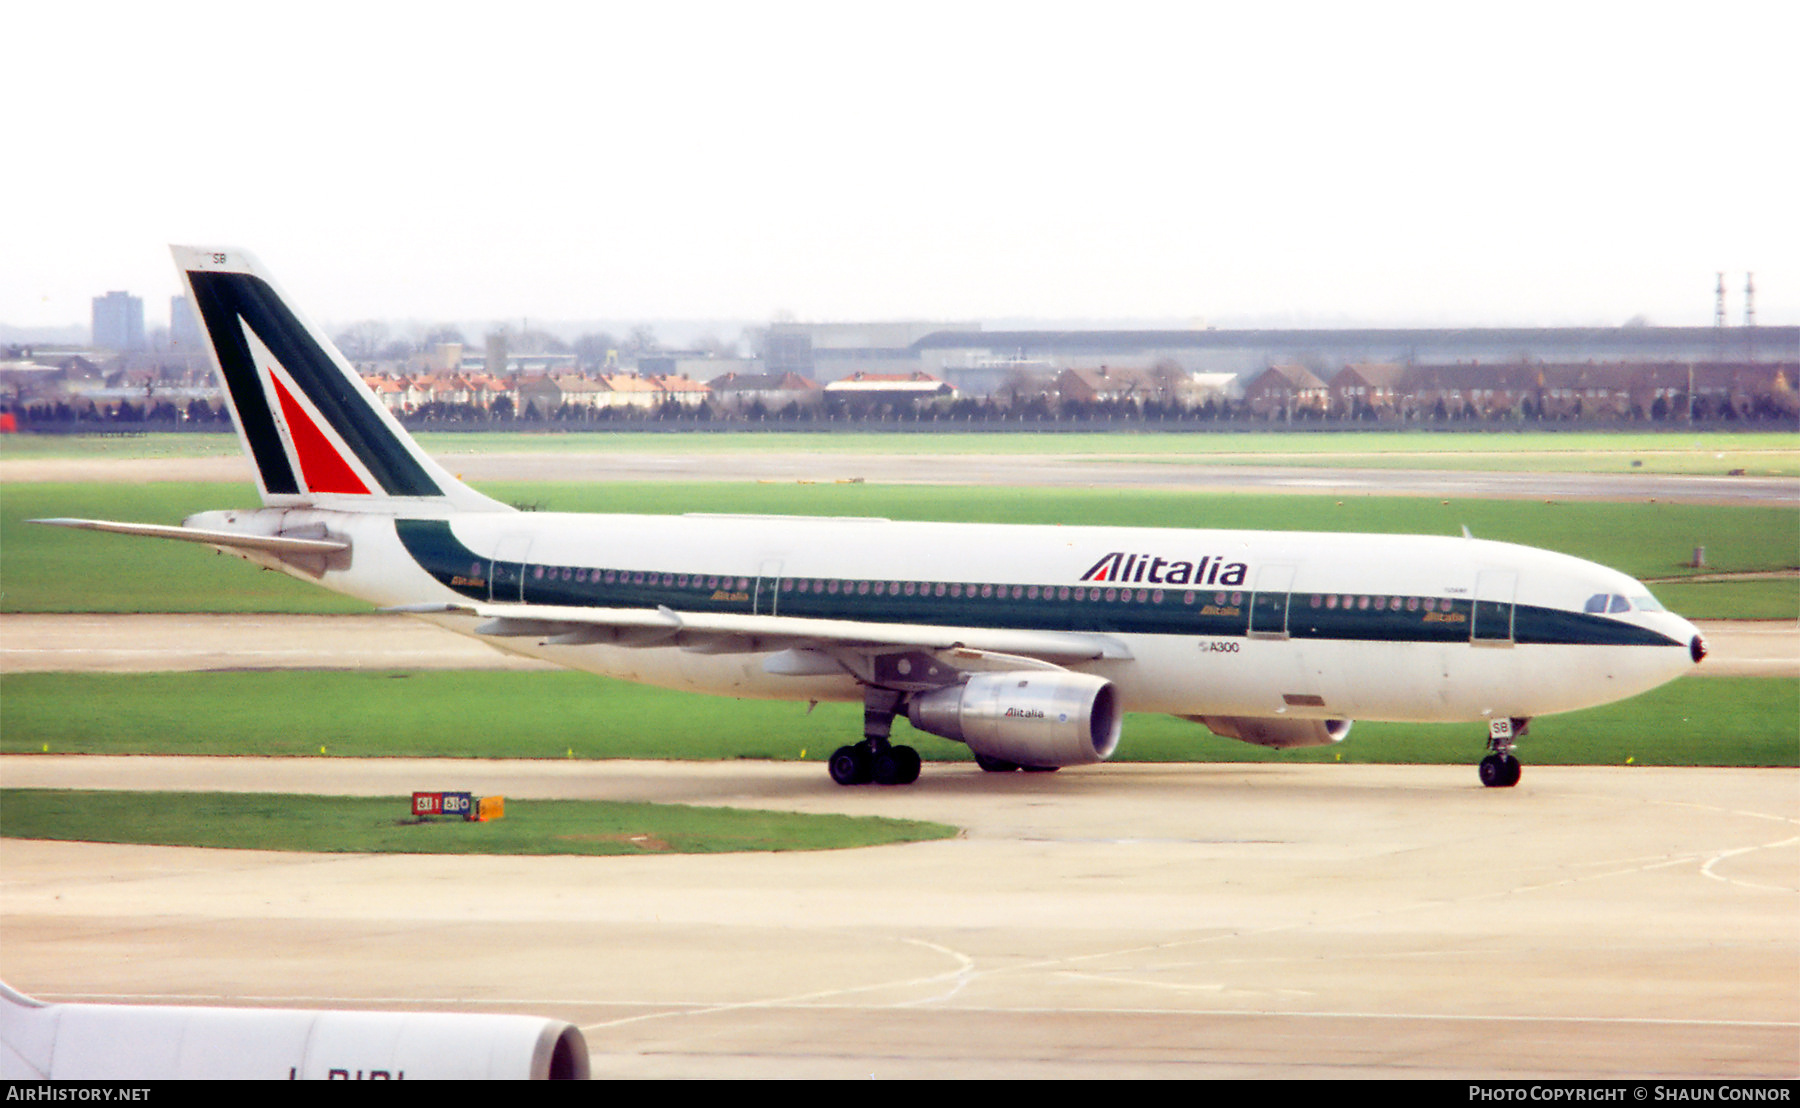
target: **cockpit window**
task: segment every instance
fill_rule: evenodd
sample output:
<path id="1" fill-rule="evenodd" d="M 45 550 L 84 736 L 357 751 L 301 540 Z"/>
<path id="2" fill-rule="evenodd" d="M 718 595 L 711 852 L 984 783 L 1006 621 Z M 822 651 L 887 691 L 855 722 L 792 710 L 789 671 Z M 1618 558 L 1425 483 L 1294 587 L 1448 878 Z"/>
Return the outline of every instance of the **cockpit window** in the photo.
<path id="1" fill-rule="evenodd" d="M 1634 601 L 1620 594 L 1595 594 L 1586 601 L 1584 610 L 1589 613 L 1600 614 L 1615 614 L 1633 611 Z M 1656 611 L 1661 609 L 1652 598 L 1639 598 L 1636 604 L 1639 610 Z"/>
<path id="2" fill-rule="evenodd" d="M 1598 592 L 1589 597 L 1586 609 L 1596 615 L 1614 615 L 1619 612 L 1631 612 L 1631 602 L 1615 592 Z M 1654 612 L 1654 608 L 1647 608 L 1647 612 Z"/>
<path id="3" fill-rule="evenodd" d="M 1652 612 L 1661 612 L 1666 610 L 1653 596 L 1647 595 L 1631 598 L 1633 606 L 1639 611 Z"/>

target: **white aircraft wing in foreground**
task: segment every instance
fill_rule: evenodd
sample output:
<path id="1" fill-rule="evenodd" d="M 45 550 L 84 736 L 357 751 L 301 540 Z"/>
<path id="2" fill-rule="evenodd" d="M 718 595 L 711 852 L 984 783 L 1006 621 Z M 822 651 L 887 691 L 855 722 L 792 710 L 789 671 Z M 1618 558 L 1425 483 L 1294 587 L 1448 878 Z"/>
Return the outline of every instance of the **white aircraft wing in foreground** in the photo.
<path id="1" fill-rule="evenodd" d="M 591 1072 L 585 1038 L 571 1024 L 517 1015 L 237 1008 L 41 1002 L 0 984 L 0 1080 L 12 1082 L 230 1079 L 463 1080 L 510 1079 L 586 1079 Z"/>

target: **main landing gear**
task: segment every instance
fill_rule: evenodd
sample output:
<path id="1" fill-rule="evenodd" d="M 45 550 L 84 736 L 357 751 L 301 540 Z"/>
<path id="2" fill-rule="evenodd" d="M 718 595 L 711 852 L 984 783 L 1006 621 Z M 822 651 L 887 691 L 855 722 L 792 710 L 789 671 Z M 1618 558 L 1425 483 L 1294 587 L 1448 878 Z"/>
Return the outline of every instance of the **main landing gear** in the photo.
<path id="1" fill-rule="evenodd" d="M 878 747 L 871 739 L 861 743 L 838 748 L 829 759 L 829 770 L 833 781 L 840 785 L 858 785 L 872 783 L 884 785 L 903 785 L 915 782 L 921 771 L 921 757 L 915 749 L 905 745 L 893 746 L 882 740 Z"/>
<path id="2" fill-rule="evenodd" d="M 1488 743 L 1490 753 L 1479 763 L 1479 773 L 1482 784 L 1487 787 L 1512 787 L 1518 783 L 1523 768 L 1513 752 L 1515 740 L 1529 732 L 1529 718 L 1502 718 L 1491 719 Z"/>
<path id="3" fill-rule="evenodd" d="M 864 691 L 865 708 L 864 739 L 861 743 L 840 747 L 831 756 L 828 765 L 833 782 L 846 786 L 873 783 L 884 785 L 904 785 L 916 782 L 921 770 L 921 758 L 915 749 L 904 745 L 892 745 L 889 741 L 893 719 L 901 703 L 902 694 L 896 691 L 866 687 Z"/>

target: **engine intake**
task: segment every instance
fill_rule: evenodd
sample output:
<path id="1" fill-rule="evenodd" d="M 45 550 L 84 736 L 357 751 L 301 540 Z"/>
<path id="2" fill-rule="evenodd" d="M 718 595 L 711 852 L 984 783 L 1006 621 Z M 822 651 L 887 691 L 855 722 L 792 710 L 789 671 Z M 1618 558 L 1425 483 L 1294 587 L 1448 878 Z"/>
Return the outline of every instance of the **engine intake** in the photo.
<path id="1" fill-rule="evenodd" d="M 912 696 L 907 713 L 914 728 L 965 743 L 978 754 L 1023 766 L 1054 767 L 1102 762 L 1114 754 L 1122 731 L 1122 714 L 1115 685 L 1099 677 L 1072 672 L 1017 671 L 973 675 L 966 683 Z"/>

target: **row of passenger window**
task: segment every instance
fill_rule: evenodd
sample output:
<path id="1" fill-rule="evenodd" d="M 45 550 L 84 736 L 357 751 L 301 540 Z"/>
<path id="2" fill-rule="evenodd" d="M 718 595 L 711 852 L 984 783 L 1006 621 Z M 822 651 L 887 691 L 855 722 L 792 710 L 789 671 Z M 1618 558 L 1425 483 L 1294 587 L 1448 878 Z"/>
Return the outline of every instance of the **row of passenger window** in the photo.
<path id="1" fill-rule="evenodd" d="M 1112 602 L 1128 602 L 1162 604 L 1170 601 L 1174 593 L 1160 589 L 1103 588 L 1098 586 L 1050 586 L 898 581 L 848 581 L 800 578 L 782 580 L 780 590 L 784 594 L 929 597 Z M 1183 604 L 1209 603 L 1219 606 L 1243 604 L 1244 592 L 1218 592 L 1211 594 L 1190 590 L 1181 594 Z"/>
<path id="2" fill-rule="evenodd" d="M 1073 586 L 1002 585 L 967 583 L 790 578 L 781 578 L 779 588 L 781 594 L 1021 599 L 1166 603 L 1169 594 L 1162 590 Z M 752 586 L 752 578 L 536 566 L 529 572 L 531 581 L 658 587 L 712 591 L 746 591 Z M 1186 605 L 1208 602 L 1218 605 L 1241 605 L 1246 597 L 1243 591 L 1206 593 L 1188 590 L 1181 595 Z M 478 562 L 471 567 L 470 576 L 479 578 L 485 568 Z"/>
<path id="3" fill-rule="evenodd" d="M 1309 607 L 1315 609 L 1326 609 L 1393 611 L 1451 611 L 1454 602 L 1448 598 L 1442 599 L 1412 596 L 1358 595 L 1312 594 L 1309 600 Z"/>
<path id="4" fill-rule="evenodd" d="M 892 596 L 959 599 L 968 598 L 1162 604 L 1173 602 L 1174 590 L 1085 586 L 1006 585 L 938 582 L 781 578 L 778 592 L 785 595 L 858 596 Z M 748 591 L 753 583 L 751 578 L 536 566 L 531 571 L 532 581 L 660 587 L 706 591 Z M 1306 603 L 1311 609 L 1410 612 L 1451 611 L 1453 600 L 1428 597 L 1349 594 L 1308 594 Z M 1189 590 L 1179 593 L 1183 605 L 1209 604 L 1216 607 L 1242 607 L 1246 592 Z M 471 575 L 479 578 L 485 568 L 479 563 L 472 567 Z M 1289 603 L 1298 605 L 1301 594 L 1293 594 Z"/>

